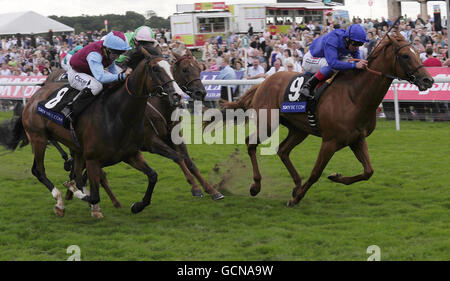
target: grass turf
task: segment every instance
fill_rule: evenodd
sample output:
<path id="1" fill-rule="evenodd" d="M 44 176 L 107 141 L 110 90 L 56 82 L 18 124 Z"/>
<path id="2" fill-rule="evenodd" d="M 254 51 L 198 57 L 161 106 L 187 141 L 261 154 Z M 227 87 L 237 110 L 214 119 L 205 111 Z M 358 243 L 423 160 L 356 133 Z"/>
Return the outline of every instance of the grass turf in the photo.
<path id="1" fill-rule="evenodd" d="M 213 184 L 220 185 L 227 198 L 214 203 L 209 196 L 200 199 L 191 197 L 190 188 L 177 164 L 159 156 L 145 153 L 146 159 L 159 175 L 151 205 L 138 215 L 131 214 L 129 207 L 132 203 L 141 200 L 148 182 L 144 175 L 125 164 L 119 164 L 105 169 L 112 189 L 124 208 L 115 210 L 104 191 L 101 189 L 101 205 L 105 218 L 101 220 L 92 219 L 87 204 L 77 199 L 66 202 L 66 216 L 60 219 L 51 211 L 55 202 L 50 193 L 30 172 L 33 159 L 30 145 L 11 153 L 0 147 L 0 260 L 66 260 L 70 255 L 65 251 L 71 244 L 80 246 L 82 260 L 359 260 L 366 260 L 370 255 L 365 250 L 371 245 L 379 245 L 382 260 L 450 260 L 450 172 L 450 123 L 401 122 L 401 131 L 395 131 L 395 122 L 380 120 L 373 134 L 368 138 L 369 150 L 375 173 L 369 181 L 346 186 L 331 182 L 326 177 L 335 171 L 347 176 L 362 173 L 362 167 L 348 147 L 335 154 L 319 180 L 310 190 L 298 206 L 291 208 L 285 207 L 294 185 L 286 169 L 277 156 L 258 156 L 263 179 L 261 193 L 255 197 L 249 196 L 249 187 L 252 181 L 251 165 L 244 145 L 188 145 L 190 154 L 205 177 Z M 291 158 L 304 180 L 309 176 L 320 146 L 320 138 L 310 137 L 292 151 Z M 46 170 L 48 176 L 58 189 L 65 192 L 62 184 L 69 175 L 62 168 L 63 162 L 55 148 L 49 145 L 46 155 Z M 11 113 L 0 112 L 0 120 L 11 118 Z M 280 142 L 288 131 L 284 128 L 280 132 Z"/>

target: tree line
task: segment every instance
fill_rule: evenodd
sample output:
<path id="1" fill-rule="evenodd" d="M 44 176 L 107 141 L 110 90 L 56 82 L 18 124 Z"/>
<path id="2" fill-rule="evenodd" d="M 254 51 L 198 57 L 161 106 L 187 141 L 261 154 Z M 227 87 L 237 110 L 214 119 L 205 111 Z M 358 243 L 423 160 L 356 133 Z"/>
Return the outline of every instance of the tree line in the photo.
<path id="1" fill-rule="evenodd" d="M 146 25 L 155 28 L 162 29 L 160 28 L 170 29 L 170 17 L 166 19 L 158 16 L 152 12 L 151 16 L 146 18 L 144 15 L 131 11 L 127 11 L 124 15 L 111 14 L 92 16 L 85 15 L 72 17 L 64 16 L 57 16 L 53 15 L 48 17 L 74 28 L 76 33 L 106 29 L 105 28 L 104 20 L 108 20 L 108 31 L 113 30 L 125 31 L 130 30 L 135 30 L 138 26 Z"/>

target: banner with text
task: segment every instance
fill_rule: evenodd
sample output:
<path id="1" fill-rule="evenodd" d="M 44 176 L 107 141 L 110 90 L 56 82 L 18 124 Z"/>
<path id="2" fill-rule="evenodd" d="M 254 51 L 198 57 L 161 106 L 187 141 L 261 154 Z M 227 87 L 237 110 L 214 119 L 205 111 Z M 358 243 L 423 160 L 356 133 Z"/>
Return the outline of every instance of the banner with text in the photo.
<path id="1" fill-rule="evenodd" d="M 36 83 L 42 83 L 46 80 L 47 76 L 0 76 L 0 95 L 0 99 L 22 99 L 24 98 L 28 99 L 41 87 L 37 86 L 1 86 L 3 82 L 4 83 L 29 83 L 27 82 Z"/>
<path id="2" fill-rule="evenodd" d="M 417 86 L 406 82 L 404 83 L 397 84 L 397 88 L 399 101 L 450 101 L 450 83 L 437 83 L 433 84 L 432 88 L 425 91 L 419 91 Z M 434 78 L 450 78 L 450 67 L 430 67 L 426 68 L 432 76 Z M 385 100 L 394 100 L 394 87 L 392 84 L 389 90 L 384 99 Z"/>

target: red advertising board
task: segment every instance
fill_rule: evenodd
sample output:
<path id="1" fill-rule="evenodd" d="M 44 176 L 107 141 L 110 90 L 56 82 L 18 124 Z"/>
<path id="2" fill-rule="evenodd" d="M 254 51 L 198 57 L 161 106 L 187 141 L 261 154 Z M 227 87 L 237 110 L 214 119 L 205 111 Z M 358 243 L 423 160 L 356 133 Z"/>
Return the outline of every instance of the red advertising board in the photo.
<path id="1" fill-rule="evenodd" d="M 37 86 L 2 86 L 1 84 L 6 82 L 7 83 L 24 83 L 28 82 L 37 83 L 41 83 L 45 81 L 47 77 L 45 76 L 0 76 L 0 95 L 0 99 L 23 99 L 23 97 L 28 99 L 41 87 Z"/>
<path id="2" fill-rule="evenodd" d="M 450 83 L 435 83 L 429 90 L 420 92 L 416 86 L 406 82 L 404 83 L 397 84 L 398 96 L 400 101 L 450 101 Z M 28 82 L 41 83 L 45 81 L 46 76 L 0 76 L 0 99 L 18 99 L 29 98 L 41 87 L 37 86 L 1 86 L 1 84 L 6 82 L 9 83 Z M 434 78 L 450 78 L 450 67 L 437 67 L 435 68 L 426 68 Z M 392 84 L 384 99 L 385 100 L 394 100 L 394 87 Z"/>
<path id="3" fill-rule="evenodd" d="M 450 83 L 436 83 L 428 90 L 420 92 L 416 86 L 406 82 L 404 83 L 397 84 L 397 88 L 399 101 L 450 101 Z M 450 78 L 450 67 L 429 67 L 431 68 L 426 68 L 433 77 L 434 78 Z M 389 90 L 384 99 L 385 100 L 394 100 L 394 87 L 392 84 Z"/>

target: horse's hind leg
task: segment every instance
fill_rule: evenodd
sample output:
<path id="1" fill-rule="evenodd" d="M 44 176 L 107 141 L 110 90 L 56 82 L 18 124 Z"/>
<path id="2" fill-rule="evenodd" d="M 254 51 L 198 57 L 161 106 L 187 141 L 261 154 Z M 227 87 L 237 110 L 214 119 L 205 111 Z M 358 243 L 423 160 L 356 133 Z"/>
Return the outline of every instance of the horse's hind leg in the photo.
<path id="1" fill-rule="evenodd" d="M 106 177 L 106 173 L 105 173 L 102 168 L 101 173 L 101 175 L 100 182 L 103 187 L 111 200 L 115 208 L 122 208 L 122 206 L 115 196 L 111 189 L 110 190 L 109 184 Z"/>
<path id="2" fill-rule="evenodd" d="M 61 193 L 46 176 L 44 164 L 45 150 L 46 150 L 47 140 L 45 137 L 39 136 L 30 136 L 31 141 L 34 153 L 34 160 L 32 170 L 32 174 L 42 183 L 47 187 L 52 194 L 53 197 L 57 202 L 54 207 L 54 212 L 59 216 L 64 216 L 65 208 Z"/>
<path id="3" fill-rule="evenodd" d="M 252 134 L 252 135 L 247 137 L 246 140 L 247 148 L 249 157 L 250 157 L 253 169 L 253 179 L 254 181 L 250 188 L 250 193 L 252 196 L 256 196 L 260 191 L 261 187 L 261 180 L 262 178 L 259 169 L 256 153 L 257 147 L 259 143 L 259 139 L 257 136 L 257 131 Z M 256 137 L 256 143 L 250 143 L 250 140 L 255 139 Z"/>
<path id="4" fill-rule="evenodd" d="M 302 181 L 300 176 L 291 161 L 289 157 L 291 151 L 295 147 L 305 139 L 308 135 L 307 133 L 299 132 L 295 131 L 294 129 L 290 129 L 286 138 L 282 142 L 279 146 L 278 155 L 286 167 L 290 174 L 293 179 L 295 186 L 294 190 L 295 190 L 301 187 L 301 183 Z"/>
<path id="5" fill-rule="evenodd" d="M 51 143 L 56 147 L 64 161 L 64 169 L 67 171 L 71 171 L 72 169 L 73 163 L 73 159 L 71 158 L 69 159 L 67 154 L 58 142 L 54 140 L 50 140 Z"/>
<path id="6" fill-rule="evenodd" d="M 374 171 L 371 165 L 370 160 L 367 143 L 365 138 L 362 138 L 350 146 L 354 154 L 358 160 L 362 163 L 364 170 L 363 174 L 361 174 L 351 177 L 344 177 L 337 173 L 329 176 L 328 178 L 333 181 L 344 184 L 349 185 L 358 181 L 367 180 L 372 176 Z"/>
<path id="7" fill-rule="evenodd" d="M 254 181 L 250 188 L 250 195 L 255 196 L 260 192 L 261 186 L 261 176 L 258 165 L 256 154 L 257 146 L 261 143 L 270 138 L 278 126 L 278 116 L 273 116 L 274 112 L 272 112 L 273 110 L 264 109 L 256 110 L 257 116 L 256 123 L 256 129 L 254 133 L 248 137 L 246 139 L 247 148 L 249 157 L 250 157 L 253 169 L 253 179 Z M 275 113 L 278 114 L 278 112 Z"/>
<path id="8" fill-rule="evenodd" d="M 294 189 L 293 194 L 293 198 L 288 202 L 288 206 L 293 206 L 299 203 L 300 201 L 305 195 L 308 190 L 320 177 L 324 169 L 334 154 L 338 149 L 338 145 L 333 141 L 322 142 L 319 154 L 314 167 L 312 171 L 310 176 L 306 182 L 301 188 L 301 190 L 298 189 Z"/>

